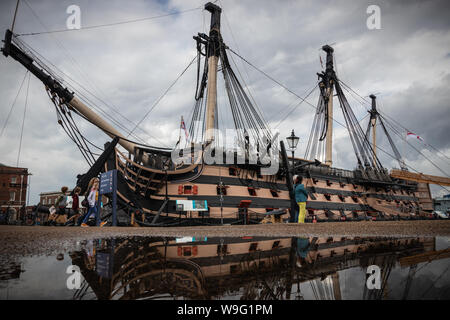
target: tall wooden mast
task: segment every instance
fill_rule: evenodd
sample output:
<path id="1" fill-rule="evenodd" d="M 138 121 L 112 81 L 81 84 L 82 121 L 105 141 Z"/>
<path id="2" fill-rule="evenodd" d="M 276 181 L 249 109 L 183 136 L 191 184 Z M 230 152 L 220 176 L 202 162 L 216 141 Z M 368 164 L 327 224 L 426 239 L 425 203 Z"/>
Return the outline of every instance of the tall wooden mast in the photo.
<path id="1" fill-rule="evenodd" d="M 206 117 L 206 124 L 205 128 L 206 132 L 206 142 L 211 142 L 214 138 L 214 133 L 216 118 L 216 114 L 215 114 L 217 103 L 217 71 L 219 58 L 220 34 L 220 24 L 221 8 L 210 2 L 205 5 L 205 9 L 211 13 L 211 21 L 207 53 L 208 63 L 208 71 L 207 94 Z"/>
<path id="2" fill-rule="evenodd" d="M 370 97 L 372 101 L 372 108 L 370 112 L 371 117 L 370 119 L 372 130 L 372 138 L 373 158 L 373 165 L 375 168 L 377 159 L 376 150 L 377 147 L 376 142 L 376 133 L 377 117 L 376 100 L 376 96 L 372 94 Z"/>
<path id="3" fill-rule="evenodd" d="M 327 105 L 327 122 L 326 145 L 325 164 L 331 166 L 332 166 L 332 150 L 333 128 L 333 97 L 334 79 L 333 58 L 333 54 L 334 50 L 330 45 L 326 45 L 321 48 L 327 53 L 326 64 L 326 68 L 325 73 L 323 78 L 323 82 L 325 86 L 325 101 Z"/>

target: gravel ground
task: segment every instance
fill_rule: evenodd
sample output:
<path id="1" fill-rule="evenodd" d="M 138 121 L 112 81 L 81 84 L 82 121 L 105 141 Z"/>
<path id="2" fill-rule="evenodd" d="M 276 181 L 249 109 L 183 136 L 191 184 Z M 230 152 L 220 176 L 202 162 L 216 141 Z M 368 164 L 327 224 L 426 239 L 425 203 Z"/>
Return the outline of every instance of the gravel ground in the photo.
<path id="1" fill-rule="evenodd" d="M 36 226 L 32 227 L 20 226 L 0 226 L 0 254 L 26 256 L 40 254 L 53 254 L 57 252 L 67 252 L 78 246 L 80 241 L 102 238 L 141 236 L 166 236 L 179 237 L 184 236 L 205 237 L 278 236 L 292 237 L 297 236 L 336 236 L 385 237 L 450 236 L 450 221 L 435 220 L 429 221 L 393 221 L 331 223 L 305 224 L 275 224 L 240 226 L 226 226 L 166 227 L 137 228 L 129 227 L 91 227 L 87 228 L 73 227 L 50 227 Z"/>

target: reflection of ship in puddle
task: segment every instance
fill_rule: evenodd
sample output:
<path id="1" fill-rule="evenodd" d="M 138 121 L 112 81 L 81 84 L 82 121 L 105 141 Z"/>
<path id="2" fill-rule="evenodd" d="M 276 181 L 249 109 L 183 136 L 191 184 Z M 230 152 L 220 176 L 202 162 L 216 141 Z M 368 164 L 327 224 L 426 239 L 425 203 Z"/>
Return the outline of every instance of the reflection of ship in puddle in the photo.
<path id="1" fill-rule="evenodd" d="M 21 274 L 25 271 L 23 270 L 22 269 L 22 264 L 19 260 L 19 259 L 10 258 L 5 261 L 2 259 L 0 259 L 0 281 L 3 281 L 15 279 L 19 279 Z"/>
<path id="2" fill-rule="evenodd" d="M 88 256 L 84 250 L 71 253 L 73 264 L 79 266 L 84 279 L 82 286 L 74 295 L 74 299 L 174 299 L 178 298 L 193 299 L 296 299 L 302 299 L 299 283 L 310 282 L 316 298 L 341 299 L 338 271 L 359 267 L 366 269 L 370 265 L 378 265 L 381 269 L 381 289 L 364 291 L 364 299 L 383 298 L 383 293 L 391 270 L 394 266 L 409 267 L 413 272 L 416 265 L 421 262 L 450 257 L 450 249 L 435 251 L 435 238 L 361 238 L 357 237 L 341 238 L 270 238 L 245 237 L 241 238 L 207 238 L 198 240 L 191 238 L 133 238 L 98 240 L 94 241 L 94 255 Z M 405 297 L 407 297 L 411 281 L 407 281 L 405 288 Z"/>

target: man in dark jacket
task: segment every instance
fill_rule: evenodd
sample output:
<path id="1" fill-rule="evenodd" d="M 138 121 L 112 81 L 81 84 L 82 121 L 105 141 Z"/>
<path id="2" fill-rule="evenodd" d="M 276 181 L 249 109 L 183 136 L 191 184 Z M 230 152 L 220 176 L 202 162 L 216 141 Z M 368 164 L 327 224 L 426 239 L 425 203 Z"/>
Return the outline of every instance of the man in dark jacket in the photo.
<path id="1" fill-rule="evenodd" d="M 305 218 L 306 214 L 306 203 L 308 196 L 308 194 L 303 184 L 302 183 L 302 177 L 296 175 L 295 177 L 294 175 L 294 187 L 295 201 L 297 202 L 299 209 L 298 214 L 298 218 L 296 214 L 296 221 L 299 223 L 304 223 Z"/>

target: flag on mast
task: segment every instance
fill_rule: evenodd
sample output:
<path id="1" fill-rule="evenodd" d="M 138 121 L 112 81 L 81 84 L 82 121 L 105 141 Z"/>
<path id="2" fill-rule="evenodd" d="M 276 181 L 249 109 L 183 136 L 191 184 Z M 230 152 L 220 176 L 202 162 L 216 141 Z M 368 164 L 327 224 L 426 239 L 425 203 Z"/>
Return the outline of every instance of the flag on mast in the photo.
<path id="1" fill-rule="evenodd" d="M 423 141 L 423 139 L 418 135 L 409 131 L 407 131 L 406 137 L 409 138 L 413 138 Z"/>
<path id="2" fill-rule="evenodd" d="M 181 128 L 184 130 L 186 138 L 186 141 L 188 141 L 189 134 L 188 134 L 185 123 L 182 115 L 181 118 Z"/>

